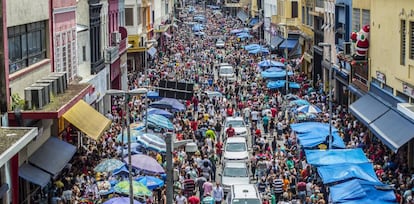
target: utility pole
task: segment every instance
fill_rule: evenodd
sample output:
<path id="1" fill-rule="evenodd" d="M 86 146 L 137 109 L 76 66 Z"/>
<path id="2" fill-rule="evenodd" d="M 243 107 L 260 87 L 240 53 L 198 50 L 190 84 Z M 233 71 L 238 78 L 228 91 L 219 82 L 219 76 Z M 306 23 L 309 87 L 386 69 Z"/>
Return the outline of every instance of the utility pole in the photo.
<path id="1" fill-rule="evenodd" d="M 164 134 L 166 145 L 166 170 L 167 168 L 166 173 L 167 178 L 166 181 L 166 200 L 168 204 L 170 204 L 174 203 L 173 194 L 173 168 L 172 159 L 173 161 L 172 154 L 172 149 L 173 151 L 172 144 L 172 137 L 173 137 L 172 133 L 167 132 L 167 133 Z"/>

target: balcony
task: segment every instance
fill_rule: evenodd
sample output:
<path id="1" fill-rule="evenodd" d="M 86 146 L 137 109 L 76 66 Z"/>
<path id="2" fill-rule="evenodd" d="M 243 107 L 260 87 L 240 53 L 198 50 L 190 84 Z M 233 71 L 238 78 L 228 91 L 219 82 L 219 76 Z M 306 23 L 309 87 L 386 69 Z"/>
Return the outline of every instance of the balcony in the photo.
<path id="1" fill-rule="evenodd" d="M 105 57 L 105 63 L 110 64 L 111 64 L 117 60 L 119 56 L 119 46 L 111 46 L 105 49 L 105 54 L 104 59 Z"/>
<path id="2" fill-rule="evenodd" d="M 125 38 L 121 40 L 119 44 L 119 51 L 117 52 L 121 53 L 124 53 L 127 49 L 127 44 L 128 38 Z"/>

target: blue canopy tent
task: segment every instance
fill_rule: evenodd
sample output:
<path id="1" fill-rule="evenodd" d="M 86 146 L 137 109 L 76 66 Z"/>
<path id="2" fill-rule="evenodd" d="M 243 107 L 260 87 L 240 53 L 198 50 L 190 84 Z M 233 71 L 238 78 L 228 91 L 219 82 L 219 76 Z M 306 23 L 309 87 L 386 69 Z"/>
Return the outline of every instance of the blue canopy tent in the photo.
<path id="1" fill-rule="evenodd" d="M 260 61 L 258 64 L 259 67 L 274 67 L 285 68 L 285 65 L 282 63 L 277 61 L 271 60 L 262 60 L 264 61 Z"/>
<path id="2" fill-rule="evenodd" d="M 239 33 L 237 36 L 237 38 L 239 38 L 243 40 L 247 38 L 252 38 L 252 35 L 251 35 L 247 33 Z"/>
<path id="3" fill-rule="evenodd" d="M 304 122 L 302 123 L 295 123 L 290 125 L 293 131 L 294 131 L 297 133 L 307 133 L 313 130 L 320 131 L 329 131 L 329 125 L 328 123 L 314 122 Z M 338 130 L 334 127 L 332 125 L 332 130 L 333 132 L 337 132 Z"/>
<path id="4" fill-rule="evenodd" d="M 322 180 L 324 184 L 334 183 L 336 182 L 343 181 L 351 179 L 359 179 L 372 182 L 380 182 L 377 177 L 374 171 L 374 167 L 373 167 L 372 163 L 367 163 L 351 164 L 345 163 L 347 164 L 338 164 L 325 166 L 321 166 L 317 168 L 318 173 Z"/>
<path id="5" fill-rule="evenodd" d="M 262 78 L 266 79 L 270 79 L 285 78 L 286 76 L 286 71 L 274 72 L 270 72 L 262 71 L 261 74 Z M 293 72 L 289 72 L 291 71 L 287 72 L 289 76 L 293 75 Z"/>
<path id="6" fill-rule="evenodd" d="M 285 87 L 285 80 L 278 80 L 276 81 L 269 81 L 267 84 L 267 88 L 272 89 L 276 89 L 280 88 Z"/>
<path id="7" fill-rule="evenodd" d="M 357 204 L 366 203 L 394 204 L 397 203 L 393 188 L 388 185 L 379 182 L 375 182 L 365 181 L 357 179 L 354 179 L 349 181 L 335 185 L 330 187 L 330 196 L 333 203 Z"/>
<path id="8" fill-rule="evenodd" d="M 205 34 L 205 32 L 197 31 L 199 32 L 194 32 L 194 35 L 199 36 L 204 36 Z"/>
<path id="9" fill-rule="evenodd" d="M 244 45 L 244 49 L 248 51 L 251 50 L 259 49 L 263 47 L 263 46 L 256 44 L 250 44 L 245 46 Z"/>
<path id="10" fill-rule="evenodd" d="M 289 87 L 295 89 L 300 89 L 300 84 L 299 84 L 295 82 L 289 82 Z"/>
<path id="11" fill-rule="evenodd" d="M 193 24 L 192 30 L 193 32 L 197 32 L 203 30 L 204 28 L 205 27 L 201 24 L 195 24 L 194 26 Z"/>
<path id="12" fill-rule="evenodd" d="M 147 96 L 147 97 L 151 99 L 155 99 L 159 98 L 159 93 L 156 91 L 148 91 Z"/>
<path id="13" fill-rule="evenodd" d="M 207 7 L 213 10 L 218 10 L 221 8 L 219 6 L 211 5 L 207 5 Z"/>
<path id="14" fill-rule="evenodd" d="M 362 149 L 358 148 L 354 148 L 356 149 L 340 149 L 318 150 L 313 150 L 305 149 L 306 159 L 309 164 L 316 166 L 332 165 L 337 164 L 352 163 L 356 164 L 357 163 L 365 163 L 369 162 L 367 158 Z"/>
<path id="15" fill-rule="evenodd" d="M 266 48 L 261 47 L 263 48 L 252 50 L 251 50 L 247 53 L 252 54 L 268 54 L 271 52 Z"/>
<path id="16" fill-rule="evenodd" d="M 267 72 L 277 72 L 284 71 L 284 69 L 277 67 L 271 67 L 265 70 Z"/>

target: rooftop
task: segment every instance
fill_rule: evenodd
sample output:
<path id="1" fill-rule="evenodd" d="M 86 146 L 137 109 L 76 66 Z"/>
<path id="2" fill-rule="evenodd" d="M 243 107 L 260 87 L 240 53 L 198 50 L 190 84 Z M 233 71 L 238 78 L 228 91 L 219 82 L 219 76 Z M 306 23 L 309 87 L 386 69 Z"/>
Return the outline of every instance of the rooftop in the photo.
<path id="1" fill-rule="evenodd" d="M 30 142 L 31 142 L 34 137 L 38 134 L 37 128 L 29 127 L 0 127 L 0 166 L 1 166 L 14 156 L 17 153 Z"/>

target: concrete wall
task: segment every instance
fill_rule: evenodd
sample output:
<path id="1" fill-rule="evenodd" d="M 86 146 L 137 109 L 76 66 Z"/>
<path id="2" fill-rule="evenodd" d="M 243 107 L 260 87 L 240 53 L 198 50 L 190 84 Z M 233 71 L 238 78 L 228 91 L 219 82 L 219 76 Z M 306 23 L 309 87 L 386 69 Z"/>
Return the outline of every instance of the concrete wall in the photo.
<path id="1" fill-rule="evenodd" d="M 164 2 L 161 2 L 161 0 L 153 0 L 154 4 L 151 6 L 151 10 L 154 11 L 154 20 L 153 18 L 154 25 L 154 29 L 158 29 L 157 26 L 161 24 L 164 11 L 161 9 L 164 8 L 160 5 Z"/>
<path id="2" fill-rule="evenodd" d="M 85 25 L 89 25 L 90 18 L 89 17 L 89 9 L 88 0 L 79 0 L 77 1 L 76 16 L 76 23 L 78 24 Z"/>
<path id="3" fill-rule="evenodd" d="M 49 19 L 49 0 L 7 0 L 7 5 L 6 9 L 7 15 L 7 27 L 25 24 L 32 22 L 36 22 Z"/>
<path id="4" fill-rule="evenodd" d="M 414 84 L 414 60 L 409 59 L 410 41 L 409 23 L 414 21 L 414 16 L 408 15 L 414 7 L 414 1 L 408 0 L 397 0 L 393 1 L 381 0 L 371 0 L 371 24 L 369 40 L 370 40 L 369 54 L 371 59 L 371 77 L 376 77 L 376 71 L 382 72 L 386 77 L 386 84 L 401 92 L 402 92 L 402 81 L 412 84 Z M 402 19 L 406 21 L 406 52 L 405 65 L 400 65 L 401 47 L 401 39 L 400 41 L 401 31 L 400 27 Z M 403 8 L 405 10 L 405 14 L 400 15 Z M 388 16 L 385 19 L 384 16 Z"/>

